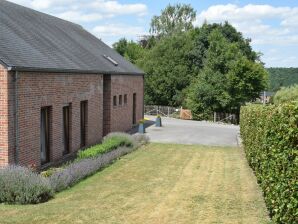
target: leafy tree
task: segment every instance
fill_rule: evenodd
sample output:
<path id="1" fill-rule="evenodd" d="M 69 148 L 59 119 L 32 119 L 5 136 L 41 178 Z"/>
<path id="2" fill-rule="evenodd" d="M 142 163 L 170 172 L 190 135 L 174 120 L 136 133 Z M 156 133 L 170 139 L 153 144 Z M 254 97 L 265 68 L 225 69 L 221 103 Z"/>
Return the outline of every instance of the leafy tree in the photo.
<path id="1" fill-rule="evenodd" d="M 126 51 L 127 51 L 128 40 L 127 42 L 126 38 L 121 38 L 119 41 L 113 44 L 113 48 L 121 55 L 124 56 Z"/>
<path id="2" fill-rule="evenodd" d="M 136 64 L 136 61 L 143 57 L 144 53 L 144 49 L 137 43 L 136 43 L 133 41 L 127 41 L 124 37 L 117 42 L 113 44 L 113 48 L 120 54 L 126 58 L 126 59 L 135 64 Z"/>
<path id="3" fill-rule="evenodd" d="M 209 43 L 209 47 L 206 53 L 206 58 L 203 68 L 194 82 L 190 86 L 188 92 L 188 96 L 185 104 L 197 114 L 198 118 L 206 118 L 207 114 L 213 111 L 225 111 L 238 110 L 240 106 L 246 102 L 254 99 L 258 96 L 260 91 L 264 90 L 266 86 L 266 80 L 267 74 L 262 64 L 253 62 L 247 58 L 239 46 L 238 42 L 232 42 L 223 35 L 220 29 L 216 29 L 211 32 L 208 39 Z"/>
<path id="4" fill-rule="evenodd" d="M 178 4 L 174 5 L 169 5 L 163 10 L 162 11 L 160 16 L 154 16 L 151 21 L 151 26 L 150 31 L 153 35 L 160 36 L 165 36 L 170 35 L 181 32 L 187 31 L 193 28 L 193 23 L 196 17 L 196 11 L 190 6 L 192 5 L 181 4 Z"/>
<path id="5" fill-rule="evenodd" d="M 227 22 L 221 24 L 214 23 L 210 24 L 204 23 L 199 29 L 198 27 L 193 30 L 192 33 L 194 41 L 194 47 L 191 52 L 191 54 L 194 60 L 195 65 L 199 68 L 203 68 L 203 61 L 205 60 L 207 51 L 210 45 L 209 36 L 214 30 L 218 30 L 229 42 L 237 44 L 242 53 L 249 59 L 253 61 L 259 60 L 258 54 L 251 49 L 250 43 L 250 39 L 245 39 L 241 33 L 237 31 L 234 27 Z"/>
<path id="6" fill-rule="evenodd" d="M 144 57 L 139 60 L 137 64 L 146 72 L 145 81 L 145 103 L 149 104 L 170 105 L 181 105 L 181 101 L 183 100 L 183 90 L 189 85 L 194 74 L 197 74 L 196 69 L 193 65 L 189 56 L 189 53 L 193 47 L 193 42 L 189 33 L 180 33 L 182 34 L 169 36 L 162 39 L 151 49 L 145 52 Z"/>

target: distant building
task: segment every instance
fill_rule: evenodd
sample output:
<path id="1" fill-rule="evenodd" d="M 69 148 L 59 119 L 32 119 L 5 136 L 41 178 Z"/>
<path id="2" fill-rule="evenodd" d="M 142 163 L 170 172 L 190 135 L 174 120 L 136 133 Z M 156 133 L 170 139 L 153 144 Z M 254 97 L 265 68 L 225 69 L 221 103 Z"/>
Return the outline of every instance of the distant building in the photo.
<path id="1" fill-rule="evenodd" d="M 261 93 L 260 94 L 259 100 L 263 103 L 269 103 L 272 97 L 274 96 L 275 92 L 265 91 Z"/>

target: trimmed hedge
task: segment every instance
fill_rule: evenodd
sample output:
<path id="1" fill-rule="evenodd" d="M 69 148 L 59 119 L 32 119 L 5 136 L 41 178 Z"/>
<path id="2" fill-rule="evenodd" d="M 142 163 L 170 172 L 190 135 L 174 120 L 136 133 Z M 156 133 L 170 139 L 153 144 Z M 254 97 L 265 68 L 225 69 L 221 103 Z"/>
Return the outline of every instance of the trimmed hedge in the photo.
<path id="1" fill-rule="evenodd" d="M 280 104 L 288 102 L 294 101 L 298 102 L 298 86 L 297 84 L 292 86 L 287 87 L 283 87 L 278 91 L 276 93 L 273 98 L 274 105 L 275 104 Z"/>
<path id="2" fill-rule="evenodd" d="M 258 105 L 250 105 L 241 108 L 240 123 L 241 136 L 243 141 L 244 148 L 249 164 L 255 172 L 258 181 L 263 191 L 267 207 L 273 220 L 277 223 L 298 223 L 298 103 L 292 103 L 266 106 Z"/>

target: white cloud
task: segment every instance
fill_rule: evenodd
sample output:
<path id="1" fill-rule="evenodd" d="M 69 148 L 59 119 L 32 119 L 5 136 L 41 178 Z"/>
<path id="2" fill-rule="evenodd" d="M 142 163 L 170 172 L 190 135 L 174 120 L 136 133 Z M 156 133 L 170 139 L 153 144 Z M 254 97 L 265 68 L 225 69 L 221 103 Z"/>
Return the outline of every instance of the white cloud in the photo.
<path id="1" fill-rule="evenodd" d="M 233 25 L 247 37 L 251 38 L 254 45 L 262 44 L 263 45 L 269 44 L 290 45 L 298 44 L 298 7 L 275 7 L 268 5 L 255 5 L 251 4 L 241 7 L 234 4 L 229 4 L 225 5 L 214 5 L 203 11 L 197 16 L 196 24 L 199 25 L 205 21 L 209 22 L 220 22 L 229 21 Z M 277 20 L 279 24 L 271 24 L 267 22 L 271 20 Z"/>
<path id="2" fill-rule="evenodd" d="M 119 15 L 131 15 L 142 16 L 146 15 L 148 10 L 146 5 L 141 3 L 127 4 L 122 4 L 115 0 L 87 0 L 83 1 L 79 0 L 9 0 L 12 2 L 26 6 L 37 10 L 41 10 L 47 13 L 75 22 L 91 22 L 99 20 L 103 18 L 108 18 L 113 17 Z"/>
<path id="3" fill-rule="evenodd" d="M 141 16 L 147 14 L 147 6 L 143 4 L 139 3 L 133 4 L 120 4 L 119 2 L 115 1 L 110 1 L 98 0 L 91 3 L 90 6 L 97 9 L 110 14 L 136 14 Z"/>
<path id="4" fill-rule="evenodd" d="M 81 22 L 88 22 L 97 21 L 103 19 L 104 17 L 103 15 L 95 13 L 86 13 L 86 14 L 79 11 L 67 11 L 62 13 L 56 14 L 57 17 L 74 22 L 78 23 Z"/>

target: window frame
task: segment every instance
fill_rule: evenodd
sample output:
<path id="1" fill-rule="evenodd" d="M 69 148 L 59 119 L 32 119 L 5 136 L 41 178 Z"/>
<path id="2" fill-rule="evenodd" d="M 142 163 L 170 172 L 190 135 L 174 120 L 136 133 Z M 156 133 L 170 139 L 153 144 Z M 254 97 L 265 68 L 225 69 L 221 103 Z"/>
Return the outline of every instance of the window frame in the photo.
<path id="1" fill-rule="evenodd" d="M 51 130 L 51 121 L 52 123 L 51 114 L 51 110 L 52 110 L 51 106 L 47 106 L 45 107 L 41 107 L 40 114 L 40 159 L 41 165 L 44 165 L 50 162 L 51 160 L 50 155 L 51 157 L 51 143 L 50 145 L 52 135 Z M 43 155 L 42 154 L 44 153 L 44 155 Z M 44 156 L 44 160 L 43 157 L 43 156 Z M 44 133 L 43 131 L 44 129 Z M 44 137 L 44 141 L 43 139 Z"/>
<path id="2" fill-rule="evenodd" d="M 123 100 L 122 95 L 119 95 L 118 105 L 121 106 L 123 105 Z"/>
<path id="3" fill-rule="evenodd" d="M 117 96 L 115 94 L 113 97 L 113 107 L 117 107 Z"/>
<path id="4" fill-rule="evenodd" d="M 127 105 L 128 101 L 127 103 L 127 94 L 124 94 L 124 105 Z"/>
<path id="5" fill-rule="evenodd" d="M 83 148 L 87 146 L 88 126 L 88 101 L 86 100 L 80 102 L 80 144 L 81 148 Z"/>

